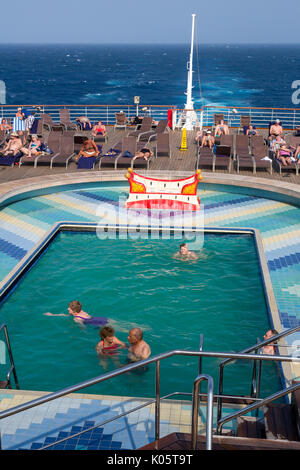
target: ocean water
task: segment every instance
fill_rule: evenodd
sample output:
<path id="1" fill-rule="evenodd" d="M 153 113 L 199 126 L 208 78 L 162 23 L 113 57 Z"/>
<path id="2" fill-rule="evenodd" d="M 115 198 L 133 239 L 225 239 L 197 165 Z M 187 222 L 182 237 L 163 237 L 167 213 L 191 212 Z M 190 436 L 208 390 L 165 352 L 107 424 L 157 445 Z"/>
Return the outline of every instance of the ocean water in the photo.
<path id="1" fill-rule="evenodd" d="M 5 81 L 7 93 L 6 104 L 76 104 L 80 105 L 99 104 L 125 105 L 133 103 L 133 98 L 136 94 L 141 97 L 141 103 L 151 105 L 176 105 L 181 108 L 185 102 L 187 71 L 186 65 L 189 58 L 189 45 L 11 45 L 0 45 L 0 79 Z M 193 95 L 196 109 L 206 104 L 219 106 L 223 105 L 273 107 L 295 107 L 292 102 L 292 81 L 299 79 L 300 59 L 300 45 L 202 45 L 195 48 L 193 81 L 194 85 Z"/>

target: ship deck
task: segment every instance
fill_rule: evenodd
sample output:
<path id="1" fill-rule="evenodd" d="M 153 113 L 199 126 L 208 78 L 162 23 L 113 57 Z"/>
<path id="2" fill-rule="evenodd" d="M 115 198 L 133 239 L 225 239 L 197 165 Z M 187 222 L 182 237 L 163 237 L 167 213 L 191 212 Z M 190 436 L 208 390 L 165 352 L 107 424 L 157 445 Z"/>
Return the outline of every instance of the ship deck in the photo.
<path id="1" fill-rule="evenodd" d="M 187 131 L 187 151 L 180 151 L 180 147 L 182 134 L 181 130 L 170 131 L 170 144 L 172 152 L 171 158 L 165 157 L 153 158 L 150 164 L 150 171 L 175 171 L 194 172 L 197 158 L 197 147 L 194 143 L 195 131 Z M 3 183 L 20 179 L 67 173 L 78 173 L 85 170 L 78 170 L 75 163 L 71 162 L 67 169 L 63 166 L 54 165 L 52 169 L 44 165 L 39 165 L 35 168 L 31 165 L 23 165 L 20 167 L 10 167 L 0 166 L 0 183 Z M 241 169 L 239 173 L 240 175 L 258 178 L 264 178 L 276 180 L 287 183 L 300 183 L 300 173 L 297 177 L 294 171 L 283 172 L 281 176 L 275 168 L 272 174 L 265 170 L 257 170 L 257 174 L 253 174 L 252 170 Z M 122 140 L 125 134 L 123 130 L 118 130 L 114 131 L 113 127 L 108 127 L 108 141 L 103 144 L 103 151 L 106 151 Z M 215 174 L 225 173 L 223 169 L 216 169 Z M 105 167 L 105 171 L 115 172 L 114 168 Z M 232 167 L 231 174 L 237 174 L 236 169 Z M 98 165 L 96 165 L 94 170 L 98 170 Z M 205 168 L 208 173 L 212 170 Z M 84 135 L 84 131 L 78 134 Z M 152 148 L 155 142 L 151 143 Z M 235 133 L 235 129 L 230 132 Z M 262 129 L 261 133 L 266 132 Z M 79 148 L 74 149 L 79 151 Z M 226 175 L 229 172 L 225 171 Z"/>

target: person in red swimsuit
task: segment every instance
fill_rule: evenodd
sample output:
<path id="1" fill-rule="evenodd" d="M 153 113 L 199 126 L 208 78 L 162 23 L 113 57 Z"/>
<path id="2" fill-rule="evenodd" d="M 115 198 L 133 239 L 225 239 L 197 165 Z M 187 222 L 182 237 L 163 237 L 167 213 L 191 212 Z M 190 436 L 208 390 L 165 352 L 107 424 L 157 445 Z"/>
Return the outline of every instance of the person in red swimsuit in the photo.
<path id="1" fill-rule="evenodd" d="M 119 348 L 124 348 L 127 346 L 114 335 L 115 333 L 114 329 L 111 326 L 107 325 L 109 326 L 105 326 L 100 330 L 99 334 L 101 338 L 101 340 L 96 346 L 96 350 L 98 354 L 105 355 L 112 355 L 116 354 Z"/>

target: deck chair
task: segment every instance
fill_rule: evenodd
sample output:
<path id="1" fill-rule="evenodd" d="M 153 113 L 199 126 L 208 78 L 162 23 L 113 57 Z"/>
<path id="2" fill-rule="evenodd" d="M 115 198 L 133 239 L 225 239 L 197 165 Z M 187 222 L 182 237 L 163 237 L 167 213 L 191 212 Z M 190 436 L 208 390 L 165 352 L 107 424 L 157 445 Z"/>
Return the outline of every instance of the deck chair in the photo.
<path id="1" fill-rule="evenodd" d="M 70 121 L 70 113 L 69 109 L 59 109 L 60 119 L 60 123 L 66 131 L 71 130 L 75 130 L 75 132 L 78 128 L 77 124 Z"/>
<path id="2" fill-rule="evenodd" d="M 274 156 L 274 160 L 273 160 L 278 170 L 279 168 L 279 172 L 281 175 L 283 171 L 293 171 L 295 170 L 297 177 L 299 173 L 299 168 L 300 166 L 298 162 L 292 162 L 292 164 L 290 165 L 284 166 L 282 162 L 275 157 Z"/>
<path id="3" fill-rule="evenodd" d="M 249 153 L 249 141 L 248 136 L 244 135 L 240 135 L 238 134 L 236 135 L 235 144 L 234 155 L 248 155 Z"/>
<path id="4" fill-rule="evenodd" d="M 132 165 L 132 160 L 135 155 L 136 155 L 137 151 L 137 144 L 136 139 L 133 135 L 129 137 L 123 139 L 122 151 L 120 155 L 116 158 L 116 162 L 115 167 L 116 168 L 119 166 L 124 166 L 128 167 L 130 162 L 131 167 Z"/>
<path id="5" fill-rule="evenodd" d="M 128 138 L 130 136 L 137 137 L 142 133 L 148 132 L 151 131 L 152 121 L 152 117 L 144 117 L 142 121 L 142 122 L 141 126 L 139 130 L 132 131 L 127 134 Z"/>
<path id="6" fill-rule="evenodd" d="M 216 114 L 214 114 L 214 127 L 218 125 L 220 122 L 220 121 L 224 120 L 224 114 L 220 113 Z"/>
<path id="7" fill-rule="evenodd" d="M 167 156 L 171 159 L 171 153 L 170 138 L 169 133 L 163 133 L 157 135 L 157 140 L 155 149 L 154 153 L 156 157 Z"/>
<path id="8" fill-rule="evenodd" d="M 10 155 L 4 156 L 0 155 L 0 165 L 9 166 L 13 167 L 14 165 L 20 161 L 20 159 L 23 155 L 23 153 L 21 152 L 19 152 L 15 155 Z"/>
<path id="9" fill-rule="evenodd" d="M 132 136 L 130 137 L 124 137 L 122 140 L 122 144 L 121 149 L 114 145 L 113 149 L 118 153 L 107 156 L 109 155 L 104 154 L 99 161 L 99 169 L 105 166 L 114 166 L 115 170 L 117 167 L 117 159 L 121 157 L 126 159 L 127 166 L 130 166 L 131 162 L 131 157 L 132 159 L 136 152 L 136 138 Z M 124 157 L 124 154 L 129 151 L 132 156 Z"/>
<path id="10" fill-rule="evenodd" d="M 207 147 L 203 147 L 203 148 L 200 147 L 198 151 L 196 166 L 196 170 L 197 169 L 205 167 L 211 168 L 213 171 L 214 167 L 215 155 L 214 156 L 213 150 Z"/>
<path id="11" fill-rule="evenodd" d="M 53 121 L 51 115 L 48 113 L 44 113 L 46 114 L 41 114 L 41 116 L 43 124 L 43 128 L 45 128 L 49 131 L 61 132 L 62 134 L 63 130 L 63 125 L 59 123 L 57 123 Z"/>
<path id="12" fill-rule="evenodd" d="M 68 136 L 63 135 L 57 138 L 56 133 L 52 133 L 52 137 L 48 139 L 48 146 L 53 150 L 53 155 L 47 155 L 39 157 L 36 162 L 36 165 L 43 164 L 50 164 L 50 169 L 52 169 L 53 165 L 63 165 L 67 168 L 69 163 L 75 155 L 74 148 L 74 139 L 72 135 L 66 135 Z"/>
<path id="13" fill-rule="evenodd" d="M 134 160 L 134 161 L 132 160 L 131 164 L 131 168 L 139 168 L 137 169 L 144 168 L 149 169 L 150 163 L 152 160 L 153 156 L 151 156 L 146 160 L 143 158 L 139 158 Z M 148 146 L 145 146 L 145 143 L 142 148 L 148 148 L 153 151 L 153 149 Z"/>
<path id="14" fill-rule="evenodd" d="M 158 134 L 161 134 L 165 132 L 168 127 L 168 120 L 160 120 L 157 125 L 156 129 L 146 132 L 141 132 L 139 135 L 137 140 L 140 141 L 144 141 L 149 142 L 153 140 L 156 140 Z"/>
<path id="15" fill-rule="evenodd" d="M 116 129 L 122 129 L 126 130 L 127 125 L 128 121 L 127 116 L 122 112 L 119 112 L 115 113 L 116 122 L 114 126 L 114 133 Z"/>
<path id="16" fill-rule="evenodd" d="M 254 162 L 254 167 L 253 171 L 255 174 L 257 169 L 262 169 L 269 170 L 272 175 L 273 165 L 272 159 L 269 158 L 269 148 L 265 145 L 259 147 L 259 146 L 251 148 L 252 158 L 253 156 Z"/>
<path id="17" fill-rule="evenodd" d="M 231 164 L 232 160 L 231 155 L 231 146 L 220 145 L 216 147 L 216 152 L 213 165 L 213 170 L 214 172 L 217 167 L 225 167 L 228 171 L 230 174 L 231 168 Z"/>

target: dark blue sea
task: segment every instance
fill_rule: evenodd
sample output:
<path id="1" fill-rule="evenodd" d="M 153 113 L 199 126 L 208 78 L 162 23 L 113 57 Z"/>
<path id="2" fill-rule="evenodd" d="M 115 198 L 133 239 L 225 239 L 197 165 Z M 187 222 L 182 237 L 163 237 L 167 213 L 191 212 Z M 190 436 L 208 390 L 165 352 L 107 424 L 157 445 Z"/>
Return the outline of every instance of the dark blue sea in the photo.
<path id="1" fill-rule="evenodd" d="M 118 105 L 133 104 L 133 98 L 136 94 L 141 97 L 141 103 L 147 105 L 155 104 L 184 106 L 187 77 L 187 63 L 190 45 L 38 45 L 0 45 L 0 79 L 5 81 L 7 91 L 6 104 L 105 104 Z M 292 102 L 292 82 L 300 79 L 300 45 L 203 45 L 195 48 L 194 54 L 193 95 L 196 109 L 204 104 L 217 105 L 273 107 L 297 107 Z"/>

